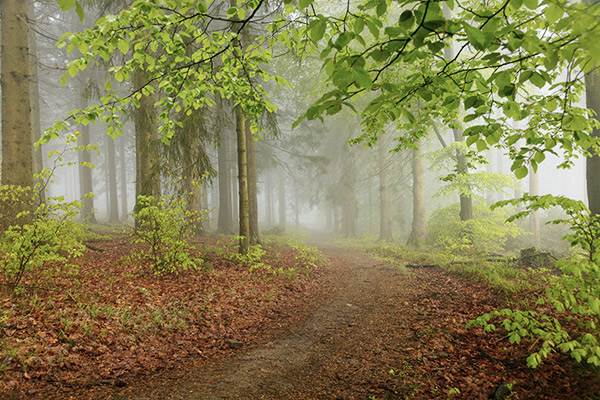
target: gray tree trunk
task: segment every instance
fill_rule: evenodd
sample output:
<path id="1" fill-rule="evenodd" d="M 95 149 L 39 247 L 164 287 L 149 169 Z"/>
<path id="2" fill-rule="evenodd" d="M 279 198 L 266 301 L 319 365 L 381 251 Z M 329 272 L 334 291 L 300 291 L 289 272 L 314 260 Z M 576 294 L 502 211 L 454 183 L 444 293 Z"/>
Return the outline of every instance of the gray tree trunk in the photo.
<path id="1" fill-rule="evenodd" d="M 227 134 L 227 130 L 223 129 L 220 134 L 220 143 L 218 149 L 218 182 L 219 194 L 218 217 L 218 221 L 217 232 L 225 234 L 231 234 L 233 231 L 232 204 L 232 195 L 231 170 L 228 160 L 230 152 L 229 139 Z"/>
<path id="2" fill-rule="evenodd" d="M 412 165 L 413 185 L 412 189 L 413 195 L 413 212 L 412 229 L 407 244 L 415 246 L 420 246 L 424 241 L 426 234 L 426 221 L 425 198 L 425 187 L 424 171 L 422 159 L 423 152 L 422 143 L 419 143 L 417 149 L 413 150 L 412 161 Z"/>
<path id="3" fill-rule="evenodd" d="M 0 57 L 2 61 L 1 65 L 2 113 L 2 185 L 16 185 L 22 187 L 33 187 L 33 172 L 32 141 L 29 52 L 28 2 L 21 0 L 2 0 L 0 5 L 1 15 L 1 41 Z M 2 217 L 0 221 L 0 225 L 5 226 L 15 223 L 25 223 L 31 220 L 32 214 L 17 220 L 16 215 L 21 212 L 28 211 L 33 212 L 33 203 L 28 197 L 12 202 L 3 204 Z"/>
<path id="4" fill-rule="evenodd" d="M 140 107 L 134 111 L 134 119 L 136 143 L 136 205 L 134 210 L 137 214 L 140 206 L 137 201 L 137 197 L 141 195 L 159 197 L 161 192 L 160 183 L 160 174 L 158 170 L 158 119 L 155 105 L 157 100 L 156 91 L 155 87 L 154 93 L 143 96 L 140 100 Z M 133 75 L 133 84 L 136 91 L 149 82 L 149 76 L 143 71 L 137 70 Z"/>
<path id="5" fill-rule="evenodd" d="M 112 137 L 106 136 L 107 151 L 108 159 L 108 166 L 107 170 L 108 174 L 108 181 L 109 185 L 108 189 L 109 197 L 109 207 L 108 214 L 110 223 L 119 223 L 119 209 L 118 192 L 117 181 L 116 162 L 115 141 Z"/>
<path id="6" fill-rule="evenodd" d="M 592 155 L 586 158 L 586 184 L 589 209 L 592 215 L 600 215 L 600 156 L 596 154 L 594 150 L 590 149 Z M 596 115 L 595 118 L 599 119 L 600 113 L 600 73 L 597 69 L 585 75 L 586 93 L 586 98 L 587 108 L 594 111 Z M 595 128 L 591 135 L 596 138 L 600 138 L 600 130 Z"/>
<path id="7" fill-rule="evenodd" d="M 380 228 L 379 241 L 393 241 L 392 230 L 391 211 L 389 195 L 388 170 L 387 161 L 388 163 L 387 150 L 383 138 L 380 138 L 378 144 L 378 155 L 379 177 L 379 195 L 380 205 L 379 209 L 380 213 Z"/>
<path id="8" fill-rule="evenodd" d="M 250 208 L 248 190 L 247 159 L 247 149 L 246 130 L 245 126 L 246 122 L 242 110 L 238 107 L 235 112 L 236 116 L 237 149 L 238 155 L 238 175 L 239 197 L 239 234 L 240 238 L 239 245 L 239 252 L 244 255 L 248 253 L 250 241 L 250 223 L 249 218 Z"/>

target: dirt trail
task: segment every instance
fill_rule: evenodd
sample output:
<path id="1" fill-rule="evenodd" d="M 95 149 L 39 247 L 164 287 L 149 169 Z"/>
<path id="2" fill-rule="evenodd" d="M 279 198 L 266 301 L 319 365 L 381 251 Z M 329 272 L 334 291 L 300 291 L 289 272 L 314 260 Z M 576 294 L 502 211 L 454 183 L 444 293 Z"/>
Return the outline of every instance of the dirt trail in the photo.
<path id="1" fill-rule="evenodd" d="M 192 365 L 119 389 L 109 388 L 97 397 L 105 399 L 286 399 L 358 399 L 371 400 L 457 398 L 456 390 L 460 390 L 460 398 L 487 399 L 497 386 L 505 381 L 513 383 L 519 399 L 532 398 L 541 399 L 578 398 L 573 390 L 585 390 L 579 382 L 565 381 L 565 369 L 541 370 L 537 380 L 533 380 L 524 363 L 525 353 L 514 353 L 508 345 L 481 332 L 464 330 L 465 323 L 476 315 L 500 305 L 494 295 L 483 287 L 448 275 L 438 268 L 403 270 L 360 253 L 318 244 L 318 248 L 331 260 L 323 267 L 334 288 L 315 310 L 301 310 L 305 316 L 301 322 L 289 327 L 268 342 L 254 343 L 238 350 L 232 357 L 204 362 L 198 367 Z M 553 384 L 551 393 L 546 389 Z"/>
<path id="2" fill-rule="evenodd" d="M 398 290 L 407 276 L 398 269 L 359 253 L 347 252 L 331 247 L 319 245 L 319 249 L 331 260 L 325 267 L 335 285 L 330 301 L 312 312 L 308 319 L 286 331 L 283 335 L 269 342 L 239 350 L 239 354 L 226 360 L 218 360 L 206 363 L 201 370 L 187 371 L 183 376 L 163 377 L 142 388 L 135 385 L 105 395 L 109 398 L 148 399 L 272 399 L 307 398 L 335 398 L 328 395 L 337 393 L 336 385 L 346 385 L 337 372 L 329 370 L 326 365 L 332 362 L 343 370 L 344 364 L 359 365 L 364 355 L 361 348 L 357 348 L 352 337 L 357 334 L 362 338 L 375 322 L 374 314 L 384 312 L 389 329 L 401 328 L 401 318 L 389 304 L 391 298 L 401 296 Z M 372 332 L 370 342 L 364 345 L 375 345 L 376 351 L 382 351 L 384 345 L 377 340 L 376 332 Z"/>

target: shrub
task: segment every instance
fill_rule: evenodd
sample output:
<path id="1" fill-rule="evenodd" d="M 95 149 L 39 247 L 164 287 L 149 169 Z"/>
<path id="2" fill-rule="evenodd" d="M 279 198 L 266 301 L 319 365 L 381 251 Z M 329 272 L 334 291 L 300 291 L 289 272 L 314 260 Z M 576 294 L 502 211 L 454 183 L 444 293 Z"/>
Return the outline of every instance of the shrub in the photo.
<path id="1" fill-rule="evenodd" d="M 15 221 L 30 221 L 22 224 L 12 224 L 3 231 L 0 238 L 0 272 L 3 283 L 13 288 L 18 288 L 24 278 L 29 274 L 32 281 L 42 277 L 51 278 L 53 269 L 48 268 L 44 269 L 48 262 L 53 262 L 57 265 L 68 265 L 69 260 L 79 256 L 83 253 L 84 247 L 79 238 L 83 231 L 83 227 L 71 220 L 80 212 L 80 202 L 65 202 L 63 197 L 55 197 L 38 206 L 33 215 L 23 215 L 29 212 L 22 213 Z M 26 199 L 34 201 L 31 188 L 4 185 L 0 187 L 0 202 L 16 198 Z"/>
<path id="2" fill-rule="evenodd" d="M 189 242 L 203 217 L 202 213 L 187 210 L 187 203 L 183 200 L 165 196 L 157 199 L 152 196 L 138 196 L 139 211 L 135 214 L 137 225 L 133 230 L 133 236 L 132 243 L 137 244 L 142 243 L 147 246 L 133 254 L 134 258 L 148 260 L 151 265 L 151 272 L 157 275 L 174 274 L 191 268 L 196 269 L 203 260 L 192 255 L 194 246 Z"/>
<path id="3" fill-rule="evenodd" d="M 514 219 L 525 216 L 531 211 L 558 205 L 566 212 L 569 218 L 554 221 L 554 223 L 569 223 L 572 233 L 566 237 L 572 247 L 584 251 L 585 257 L 581 255 L 556 263 L 563 273 L 559 276 L 552 276 L 544 297 L 538 300 L 538 304 L 553 306 L 556 316 L 531 310 L 498 310 L 485 314 L 470 322 L 468 326 L 476 325 L 483 326 L 485 331 L 494 331 L 497 327 L 491 322 L 500 318 L 500 324 L 508 331 L 510 343 L 520 343 L 521 339 L 526 337 L 540 343 L 539 349 L 530 355 L 527 360 L 528 366 L 535 368 L 553 352 L 560 351 L 569 355 L 577 361 L 600 366 L 600 306 L 600 216 L 589 216 L 589 211 L 583 203 L 558 196 L 525 196 L 522 202 L 527 204 L 528 209 L 510 218 Z M 568 330 L 563 326 L 565 322 L 570 325 L 576 324 Z M 502 204 L 513 204 L 517 201 L 507 201 Z"/>
<path id="4" fill-rule="evenodd" d="M 454 204 L 437 211 L 430 217 L 427 240 L 428 244 L 441 248 L 452 253 L 457 253 L 461 254 L 470 253 L 500 252 L 504 250 L 504 245 L 509 238 L 515 238 L 526 233 L 513 222 L 506 222 L 508 214 L 500 210 L 492 210 L 482 202 L 474 202 L 474 218 L 462 222 L 459 217 L 459 204 Z"/>

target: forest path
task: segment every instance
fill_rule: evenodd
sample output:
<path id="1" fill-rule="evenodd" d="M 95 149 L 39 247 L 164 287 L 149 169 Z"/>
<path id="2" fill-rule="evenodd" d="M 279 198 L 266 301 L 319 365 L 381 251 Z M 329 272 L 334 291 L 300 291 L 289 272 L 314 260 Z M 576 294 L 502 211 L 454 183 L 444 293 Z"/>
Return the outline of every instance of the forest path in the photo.
<path id="1" fill-rule="evenodd" d="M 397 268 L 357 252 L 343 250 L 326 244 L 320 239 L 310 244 L 317 246 L 329 260 L 323 267 L 333 286 L 328 298 L 303 321 L 267 343 L 263 343 L 240 350 L 238 354 L 228 359 L 211 361 L 198 370 L 190 370 L 176 377 L 164 376 L 143 386 L 133 385 L 110 394 L 107 398 L 126 399 L 249 399 L 366 398 L 365 394 L 374 391 L 370 386 L 363 386 L 376 371 L 369 370 L 380 363 L 383 353 L 389 351 L 390 333 L 396 336 L 412 336 L 413 332 L 405 323 L 403 316 L 397 309 L 397 303 L 407 296 L 408 282 L 415 280 Z"/>
<path id="2" fill-rule="evenodd" d="M 510 381 L 517 399 L 578 399 L 597 389 L 596 379 L 591 379 L 564 356 L 555 357 L 536 369 L 535 380 L 525 363 L 530 343 L 517 347 L 509 345 L 507 336 L 486 334 L 480 329 L 465 329 L 465 323 L 481 314 L 506 305 L 506 299 L 490 288 L 447 273 L 441 268 L 399 268 L 361 253 L 331 246 L 321 237 L 311 242 L 330 260 L 321 267 L 324 275 L 320 279 L 325 288 L 318 299 L 308 299 L 302 307 L 286 311 L 301 316 L 267 339 L 257 340 L 234 352 L 232 356 L 190 363 L 156 377 L 146 378 L 122 388 L 107 387 L 105 392 L 92 391 L 93 396 L 71 398 L 209 400 L 227 399 L 304 400 L 379 400 L 420 399 L 489 399 L 502 383 Z"/>

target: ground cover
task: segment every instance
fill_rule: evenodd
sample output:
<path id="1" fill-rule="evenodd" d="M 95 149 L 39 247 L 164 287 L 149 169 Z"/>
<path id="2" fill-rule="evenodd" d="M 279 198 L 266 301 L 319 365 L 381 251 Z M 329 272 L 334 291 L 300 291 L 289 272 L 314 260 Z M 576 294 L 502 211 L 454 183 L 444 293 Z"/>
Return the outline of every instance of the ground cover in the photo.
<path id="1" fill-rule="evenodd" d="M 17 295 L 5 290 L 0 299 L 0 393 L 18 398 L 41 397 L 72 388 L 127 385 L 134 376 L 144 376 L 165 370 L 190 358 L 208 358 L 229 352 L 259 335 L 262 327 L 272 319 L 282 321 L 282 312 L 300 302 L 314 290 L 318 272 L 314 263 L 318 256 L 305 247 L 283 240 L 254 248 L 254 253 L 260 252 L 260 264 L 250 264 L 236 259 L 235 239 L 203 236 L 199 240 L 197 256 L 203 259 L 197 270 L 188 270 L 176 275 L 156 276 L 143 267 L 137 269 L 129 257 L 138 245 L 132 245 L 128 237 L 94 240 L 77 263 L 77 268 L 54 273 L 51 286 L 27 288 L 28 282 L 23 282 L 24 289 Z"/>

